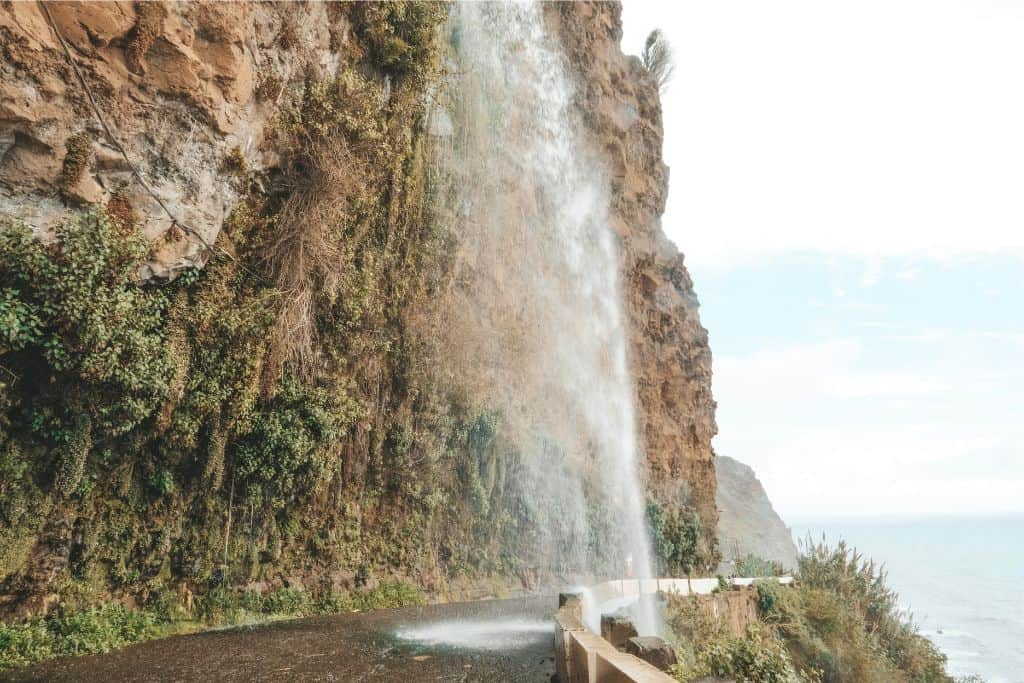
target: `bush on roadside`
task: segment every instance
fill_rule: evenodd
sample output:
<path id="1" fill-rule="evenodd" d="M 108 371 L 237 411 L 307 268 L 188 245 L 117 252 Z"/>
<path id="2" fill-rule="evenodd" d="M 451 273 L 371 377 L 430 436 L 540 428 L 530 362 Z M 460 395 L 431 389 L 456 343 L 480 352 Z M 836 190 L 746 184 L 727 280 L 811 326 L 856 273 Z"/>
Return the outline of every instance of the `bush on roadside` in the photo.
<path id="1" fill-rule="evenodd" d="M 693 598 L 674 598 L 668 602 L 666 621 L 675 637 L 681 664 L 674 673 L 680 681 L 691 681 L 704 676 L 717 676 L 742 681 L 806 681 L 810 683 L 953 683 L 945 669 L 946 659 L 929 640 L 918 634 L 907 616 L 899 610 L 896 594 L 886 586 L 884 570 L 842 542 L 835 546 L 807 542 L 800 560 L 796 583 L 784 587 L 771 580 L 755 581 L 760 619 L 750 627 L 745 638 L 735 638 Z"/>
<path id="2" fill-rule="evenodd" d="M 21 624 L 0 624 L 0 669 L 21 666 L 56 657 L 107 652 L 156 635 L 159 620 L 152 612 L 127 608 L 119 604 L 109 604 L 82 611 L 58 611 L 45 617 L 36 618 Z"/>
<path id="3" fill-rule="evenodd" d="M 785 574 L 785 570 L 779 563 L 763 559 L 751 553 L 746 554 L 746 555 L 736 559 L 736 575 L 742 577 L 757 577 L 780 576 Z"/>
<path id="4" fill-rule="evenodd" d="M 25 666 L 56 657 L 103 653 L 145 640 L 208 626 L 236 625 L 283 617 L 294 617 L 391 608 L 424 604 L 424 594 L 411 584 L 403 581 L 381 582 L 377 588 L 344 594 L 329 592 L 317 598 L 301 588 L 284 587 L 263 595 L 253 590 L 238 591 L 219 587 L 198 598 L 191 614 L 178 606 L 171 593 L 156 594 L 146 609 L 133 609 L 115 602 L 84 610 L 60 609 L 48 615 L 13 624 L 0 623 L 0 670 Z"/>

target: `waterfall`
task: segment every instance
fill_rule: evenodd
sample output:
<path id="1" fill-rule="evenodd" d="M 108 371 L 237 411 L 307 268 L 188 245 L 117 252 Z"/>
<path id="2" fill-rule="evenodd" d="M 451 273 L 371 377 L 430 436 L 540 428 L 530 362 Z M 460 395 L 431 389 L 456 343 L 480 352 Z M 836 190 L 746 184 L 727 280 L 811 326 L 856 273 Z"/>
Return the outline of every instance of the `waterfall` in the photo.
<path id="1" fill-rule="evenodd" d="M 465 287 L 451 326 L 462 343 L 457 352 L 461 363 L 474 366 L 477 380 L 487 387 L 500 388 L 507 397 L 509 416 L 533 430 L 540 424 L 570 451 L 567 474 L 560 474 L 541 457 L 535 464 L 541 481 L 559 480 L 553 493 L 571 504 L 564 506 L 573 535 L 587 537 L 595 520 L 584 499 L 597 497 L 607 505 L 616 541 L 584 559 L 594 569 L 601 559 L 615 577 L 651 578 L 650 550 L 645 521 L 645 498 L 639 483 L 634 393 L 628 366 L 627 334 L 622 300 L 617 239 L 609 223 L 610 181 L 602 159 L 589 146 L 575 101 L 575 87 L 559 44 L 546 30 L 542 7 L 537 4 L 464 2 L 452 7 L 453 80 L 451 149 L 447 163 L 454 178 L 463 242 L 459 268 L 473 281 Z M 655 632 L 654 614 L 648 614 L 637 625 L 641 632 Z"/>

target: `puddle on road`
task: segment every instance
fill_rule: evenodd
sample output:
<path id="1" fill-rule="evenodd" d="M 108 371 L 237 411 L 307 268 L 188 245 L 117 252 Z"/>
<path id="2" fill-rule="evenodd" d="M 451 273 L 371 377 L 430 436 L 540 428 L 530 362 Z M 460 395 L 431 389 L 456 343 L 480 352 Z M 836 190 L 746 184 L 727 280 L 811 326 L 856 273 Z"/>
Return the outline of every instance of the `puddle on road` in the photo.
<path id="1" fill-rule="evenodd" d="M 501 619 L 473 620 L 463 619 L 442 621 L 398 629 L 395 634 L 400 639 L 430 646 L 444 646 L 465 649 L 488 650 L 505 650 L 529 646 L 551 638 L 553 633 L 553 623 L 546 620 L 505 618 Z"/>

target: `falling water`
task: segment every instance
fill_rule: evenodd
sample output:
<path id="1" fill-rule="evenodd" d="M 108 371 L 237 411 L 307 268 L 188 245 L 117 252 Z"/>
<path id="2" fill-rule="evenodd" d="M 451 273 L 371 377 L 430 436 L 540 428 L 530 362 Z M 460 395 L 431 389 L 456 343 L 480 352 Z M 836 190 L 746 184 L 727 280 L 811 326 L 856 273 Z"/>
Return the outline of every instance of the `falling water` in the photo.
<path id="1" fill-rule="evenodd" d="M 474 311 L 470 325 L 464 312 L 453 317 L 453 336 L 475 340 L 457 351 L 462 365 L 474 365 L 478 380 L 507 394 L 508 414 L 535 429 L 542 426 L 568 449 L 571 462 L 566 479 L 555 486 L 554 494 L 571 503 L 564 508 L 574 536 L 585 540 L 589 532 L 585 498 L 599 497 L 609 509 L 618 547 L 600 549 L 619 576 L 651 577 L 650 554 L 644 518 L 644 497 L 639 484 L 635 413 L 619 277 L 618 243 L 608 220 L 610 185 L 604 162 L 588 145 L 563 51 L 545 27 L 543 8 L 536 4 L 466 2 L 452 7 L 452 42 L 456 49 L 450 165 L 458 185 L 460 224 L 464 237 L 459 266 L 473 280 L 459 309 Z M 534 466 L 542 469 L 541 482 L 562 477 L 541 457 Z M 641 631 L 654 632 L 654 617 L 650 613 L 637 624 Z"/>

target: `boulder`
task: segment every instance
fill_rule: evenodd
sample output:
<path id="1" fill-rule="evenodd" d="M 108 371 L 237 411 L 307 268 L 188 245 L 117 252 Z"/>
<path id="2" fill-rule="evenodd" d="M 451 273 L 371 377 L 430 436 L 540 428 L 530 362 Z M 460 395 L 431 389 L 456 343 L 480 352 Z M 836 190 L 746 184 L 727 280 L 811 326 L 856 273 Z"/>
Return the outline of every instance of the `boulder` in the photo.
<path id="1" fill-rule="evenodd" d="M 632 620 L 627 616 L 620 613 L 614 614 L 603 614 L 601 617 L 601 636 L 619 650 L 623 650 L 628 640 L 638 635 L 637 630 Z"/>
<path id="2" fill-rule="evenodd" d="M 625 651 L 639 658 L 663 671 L 667 671 L 678 662 L 677 657 L 671 645 L 661 638 L 654 636 L 636 636 L 628 639 L 625 644 Z"/>

